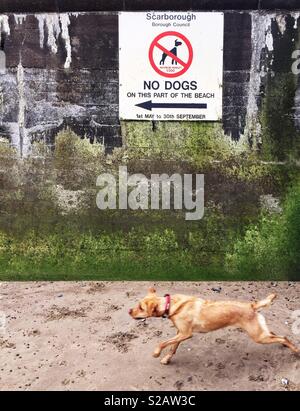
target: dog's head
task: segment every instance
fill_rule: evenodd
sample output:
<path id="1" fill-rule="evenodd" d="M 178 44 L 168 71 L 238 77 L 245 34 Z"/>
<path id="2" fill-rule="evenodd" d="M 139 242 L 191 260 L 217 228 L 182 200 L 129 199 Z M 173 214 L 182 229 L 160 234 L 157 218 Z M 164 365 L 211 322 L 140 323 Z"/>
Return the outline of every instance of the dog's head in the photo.
<path id="1" fill-rule="evenodd" d="M 159 312 L 159 305 L 160 301 L 159 297 L 157 297 L 155 289 L 151 287 L 148 291 L 148 293 L 138 304 L 135 308 L 129 310 L 129 313 L 133 319 L 143 319 L 151 317 L 156 317 L 160 316 L 164 313 L 163 312 Z"/>

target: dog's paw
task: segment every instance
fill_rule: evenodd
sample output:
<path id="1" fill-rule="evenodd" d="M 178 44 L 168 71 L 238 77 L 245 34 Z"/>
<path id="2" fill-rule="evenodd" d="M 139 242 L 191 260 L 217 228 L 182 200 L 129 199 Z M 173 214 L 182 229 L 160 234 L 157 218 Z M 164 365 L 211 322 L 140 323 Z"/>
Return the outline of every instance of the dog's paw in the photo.
<path id="1" fill-rule="evenodd" d="M 165 357 L 159 362 L 163 365 L 168 365 L 170 362 L 170 358 L 169 357 Z"/>
<path id="2" fill-rule="evenodd" d="M 158 358 L 159 357 L 161 352 L 159 350 L 155 350 L 152 355 L 153 355 L 154 358 Z"/>

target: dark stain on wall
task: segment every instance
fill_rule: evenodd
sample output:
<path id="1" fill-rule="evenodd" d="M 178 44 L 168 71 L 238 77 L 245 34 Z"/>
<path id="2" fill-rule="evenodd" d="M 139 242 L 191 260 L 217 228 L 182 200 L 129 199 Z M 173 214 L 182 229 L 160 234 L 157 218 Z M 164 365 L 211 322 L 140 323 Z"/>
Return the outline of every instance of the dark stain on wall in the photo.
<path id="1" fill-rule="evenodd" d="M 27 12 L 27 13 L 44 12 L 97 11 L 122 11 L 155 10 L 273 10 L 277 9 L 286 10 L 295 10 L 300 9 L 299 0 L 108 0 L 38 0 L 1 0 L 0 5 L 0 13 Z"/>
<path id="2" fill-rule="evenodd" d="M 231 135 L 236 141 L 244 131 L 246 118 L 248 93 L 247 89 L 250 77 L 251 61 L 252 48 L 251 41 L 251 16 L 247 13 L 225 13 L 224 22 L 224 68 L 223 91 L 223 126 L 225 133 Z"/>
<path id="3" fill-rule="evenodd" d="M 124 10 L 128 11 L 133 10 L 223 10 L 240 10 L 277 9 L 293 10 L 300 7 L 298 0 L 171 0 L 101 0 L 6 0 L 1 0 L 0 7 L 0 12 L 59 12 L 82 11 L 117 11 Z"/>

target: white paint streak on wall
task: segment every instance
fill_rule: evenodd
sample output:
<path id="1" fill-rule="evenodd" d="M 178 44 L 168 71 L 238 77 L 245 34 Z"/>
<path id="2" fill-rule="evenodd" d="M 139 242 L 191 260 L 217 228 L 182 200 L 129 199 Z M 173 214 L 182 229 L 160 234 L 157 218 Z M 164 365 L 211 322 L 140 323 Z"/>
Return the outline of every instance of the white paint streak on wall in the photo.
<path id="1" fill-rule="evenodd" d="M 30 143 L 27 139 L 27 135 L 25 125 L 26 98 L 25 95 L 25 80 L 24 69 L 20 60 L 17 70 L 17 82 L 18 90 L 19 106 L 18 119 L 19 137 L 19 141 L 18 148 L 22 157 L 27 155 L 29 151 L 30 147 Z"/>
<path id="2" fill-rule="evenodd" d="M 59 35 L 63 39 L 65 46 L 67 56 L 64 64 L 64 68 L 69 69 L 72 61 L 72 57 L 71 42 L 69 33 L 70 17 L 66 12 L 61 14 L 37 14 L 36 17 L 39 23 L 40 43 L 40 47 L 43 48 L 45 41 L 45 29 L 47 32 L 47 45 L 50 49 L 52 53 L 56 54 L 58 50 L 58 43 Z"/>
<path id="3" fill-rule="evenodd" d="M 57 42 L 59 34 L 60 34 L 60 27 L 59 16 L 54 14 L 50 14 L 52 15 L 45 15 L 41 17 L 44 18 L 44 26 L 46 26 L 48 37 L 47 44 L 48 46 L 54 54 L 56 54 L 58 50 Z"/>
<path id="4" fill-rule="evenodd" d="M 71 52 L 71 44 L 69 32 L 70 19 L 68 15 L 66 14 L 61 14 L 60 17 L 61 26 L 62 30 L 61 35 L 62 33 L 62 38 L 64 39 L 67 56 L 64 66 L 66 69 L 70 68 L 71 63 L 72 59 Z"/>
<path id="5" fill-rule="evenodd" d="M 36 15 L 36 17 L 38 21 L 39 28 L 39 32 L 40 48 L 43 48 L 44 46 L 44 32 L 45 20 L 44 15 Z"/>
<path id="6" fill-rule="evenodd" d="M 9 135 L 11 138 L 11 142 L 12 146 L 16 148 L 18 151 L 19 154 L 20 152 L 20 136 L 18 123 L 6 123 L 6 127 L 8 128 Z"/>
<path id="7" fill-rule="evenodd" d="M 21 25 L 25 22 L 26 18 L 26 14 L 15 14 L 14 16 L 15 22 L 17 25 Z"/>
<path id="8" fill-rule="evenodd" d="M 10 31 L 9 20 L 8 16 L 4 15 L 0 15 L 0 41 L 1 43 L 3 33 L 4 34 L 6 35 L 10 35 Z"/>
<path id="9" fill-rule="evenodd" d="M 294 117 L 294 122 L 297 129 L 300 130 L 300 89 L 299 76 L 298 78 L 298 86 L 295 94 L 294 101 L 294 108 L 295 112 Z M 299 24 L 300 12 L 295 12 L 292 14 L 295 21 L 294 25 L 294 29 L 297 30 L 298 28 L 298 34 L 299 32 Z"/>
<path id="10" fill-rule="evenodd" d="M 294 12 L 293 15 L 294 20 L 295 18 L 294 29 L 296 29 L 298 28 L 298 21 L 300 17 L 300 12 Z"/>
<path id="11" fill-rule="evenodd" d="M 276 18 L 277 23 L 279 30 L 282 35 L 284 35 L 284 34 L 286 30 L 286 15 L 277 15 Z"/>
<path id="12" fill-rule="evenodd" d="M 251 38 L 252 48 L 252 53 L 250 75 L 248 96 L 246 126 L 245 134 L 256 142 L 260 142 L 261 130 L 261 126 L 258 118 L 259 116 L 258 98 L 260 93 L 261 79 L 266 73 L 268 71 L 269 67 L 262 66 L 261 56 L 263 51 L 265 51 L 269 54 L 273 52 L 273 39 L 271 29 L 272 19 L 276 16 L 272 14 L 263 15 L 257 12 L 251 12 L 252 24 L 252 34 Z"/>
<path id="13" fill-rule="evenodd" d="M 26 105 L 25 98 L 24 69 L 21 62 L 19 62 L 17 70 L 17 81 L 19 97 L 19 108 L 18 123 L 20 127 L 24 127 L 25 121 L 25 109 Z"/>
<path id="14" fill-rule="evenodd" d="M 266 46 L 269 52 L 272 52 L 274 50 L 273 37 L 271 30 L 271 23 L 267 29 L 266 34 Z"/>

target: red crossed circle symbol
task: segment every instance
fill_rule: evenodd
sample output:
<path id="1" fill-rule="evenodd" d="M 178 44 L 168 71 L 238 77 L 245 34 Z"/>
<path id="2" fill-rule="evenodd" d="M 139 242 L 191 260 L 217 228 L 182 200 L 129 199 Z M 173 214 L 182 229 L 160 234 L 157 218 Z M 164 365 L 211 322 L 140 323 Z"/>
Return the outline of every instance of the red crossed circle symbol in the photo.
<path id="1" fill-rule="evenodd" d="M 173 77 L 177 77 L 182 75 L 188 70 L 192 63 L 193 59 L 193 50 L 192 46 L 190 42 L 183 34 L 173 31 L 169 31 L 160 34 L 153 40 L 150 46 L 149 53 L 149 58 L 151 65 L 156 72 L 160 75 L 166 77 L 172 78 Z M 186 45 L 188 49 L 189 56 L 187 62 L 182 61 L 181 59 L 172 53 L 160 44 L 159 41 L 168 36 L 174 36 L 181 39 Z M 154 58 L 154 53 L 155 48 L 159 49 L 170 57 L 178 63 L 184 68 L 174 73 L 168 73 L 164 71 L 155 63 Z"/>

